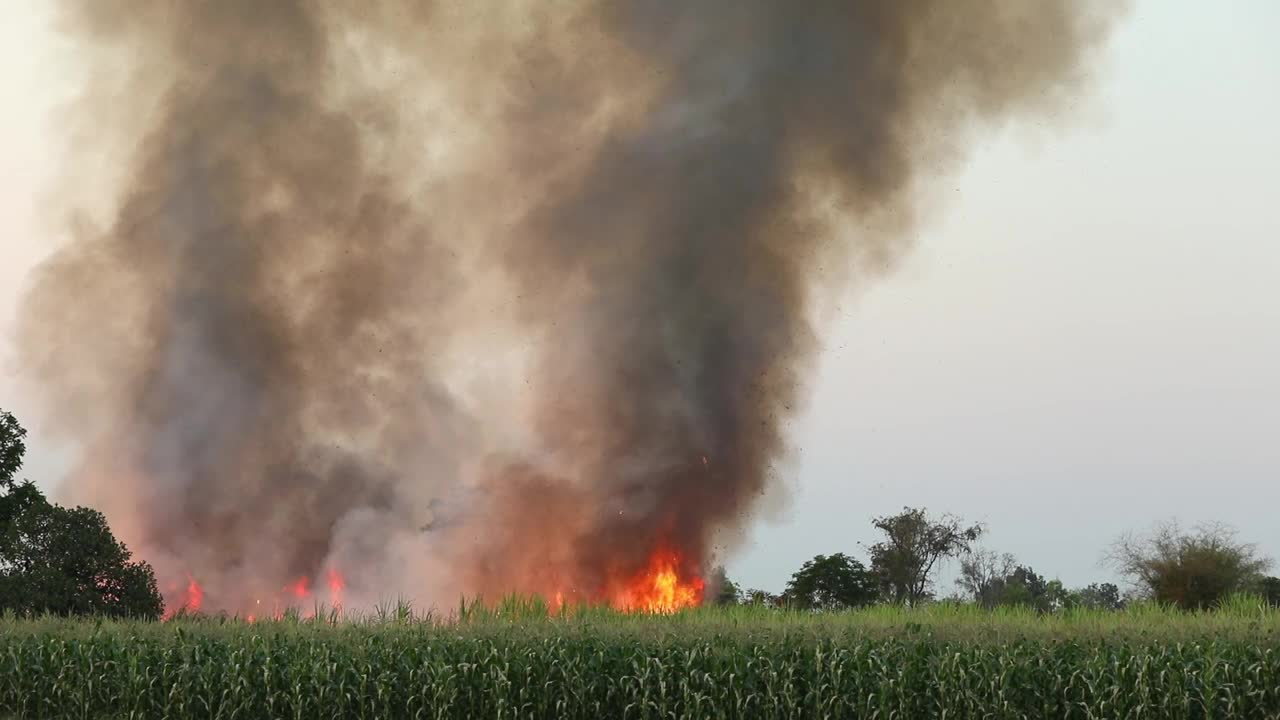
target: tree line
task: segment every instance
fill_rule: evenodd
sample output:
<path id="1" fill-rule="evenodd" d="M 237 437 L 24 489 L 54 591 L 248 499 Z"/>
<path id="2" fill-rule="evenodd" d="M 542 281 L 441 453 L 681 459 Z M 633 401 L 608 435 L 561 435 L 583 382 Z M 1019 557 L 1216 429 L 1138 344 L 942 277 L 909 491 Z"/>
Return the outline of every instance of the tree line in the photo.
<path id="1" fill-rule="evenodd" d="M 1146 536 L 1127 535 L 1116 541 L 1106 559 L 1134 584 L 1127 594 L 1110 582 L 1070 590 L 1057 580 L 1048 580 L 1009 554 L 999 554 L 978 545 L 986 529 L 951 515 L 933 516 L 924 508 L 905 508 L 899 513 L 871 521 L 881 539 L 867 548 L 869 566 L 844 553 L 815 556 L 794 573 L 781 594 L 737 587 L 719 567 L 712 573 L 710 602 L 721 604 L 753 603 L 801 610 L 836 610 L 886 603 L 913 606 L 938 600 L 936 583 L 938 567 L 949 560 L 960 562 L 956 593 L 941 600 L 973 603 L 985 608 L 1020 606 L 1048 613 L 1072 608 L 1119 609 L 1136 597 L 1191 610 L 1211 608 L 1233 593 L 1250 592 L 1280 607 L 1280 579 L 1266 574 L 1273 564 L 1252 545 L 1238 541 L 1230 528 L 1216 524 L 1188 531 L 1168 522 Z M 128 549 L 112 535 L 103 514 L 90 508 L 65 508 L 50 502 L 33 483 L 16 479 L 26 450 L 25 431 L 9 412 L 0 411 L 0 612 L 160 618 L 164 607 L 151 566 L 131 559 Z"/>
<path id="2" fill-rule="evenodd" d="M 22 614 L 47 613 L 67 615 L 129 616 L 158 619 L 164 607 L 151 566 L 144 562 L 132 560 L 126 547 L 113 536 L 102 513 L 87 507 L 65 508 L 50 502 L 32 482 L 16 480 L 25 452 L 25 431 L 10 413 L 0 411 L 0 612 L 13 611 Z"/>
<path id="3" fill-rule="evenodd" d="M 839 610 L 885 603 L 911 606 L 939 601 L 974 604 L 983 608 L 1022 607 L 1045 613 L 1074 609 L 1120 610 L 1133 600 L 1148 600 L 1190 611 L 1213 608 L 1234 594 L 1252 594 L 1273 607 L 1280 607 L 1280 579 L 1266 574 L 1273 564 L 1255 545 L 1239 541 L 1233 529 L 1223 524 L 1209 524 L 1186 530 L 1175 522 L 1160 523 L 1147 535 L 1126 534 L 1113 542 L 1103 561 L 1133 584 L 1125 593 L 1115 583 L 1103 582 L 1070 589 L 1057 579 L 1049 580 L 1008 553 L 1000 553 L 978 546 L 986 530 L 979 524 L 967 524 L 954 515 L 932 516 L 926 509 L 906 507 L 898 514 L 875 518 L 871 523 L 883 538 L 868 548 L 869 566 L 844 553 L 814 556 L 794 573 L 780 594 L 738 587 L 720 566 L 712 573 L 713 600 L 719 604 L 758 604 L 802 610 Z M 936 570 L 946 561 L 959 562 L 955 592 L 939 599 Z"/>

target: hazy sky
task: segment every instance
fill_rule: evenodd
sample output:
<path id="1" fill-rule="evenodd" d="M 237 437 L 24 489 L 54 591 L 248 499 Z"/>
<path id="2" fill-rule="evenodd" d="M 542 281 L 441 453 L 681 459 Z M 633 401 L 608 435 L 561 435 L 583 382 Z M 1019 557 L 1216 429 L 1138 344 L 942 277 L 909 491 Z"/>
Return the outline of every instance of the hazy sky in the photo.
<path id="1" fill-rule="evenodd" d="M 870 517 L 915 504 L 989 523 L 988 547 L 1012 552 L 1044 574 L 1075 586 L 1111 576 L 1097 562 L 1107 543 L 1125 529 L 1141 529 L 1162 518 L 1227 521 L 1271 555 L 1280 556 L 1280 148 L 1280 3 L 1263 0 L 1144 0 L 1121 27 L 1098 69 L 1093 91 L 1068 127 L 1015 126 L 977 146 L 967 170 L 945 182 L 945 202 L 895 273 L 850 295 L 824 334 L 827 345 L 809 406 L 792 428 L 801 463 L 790 472 L 791 503 L 780 521 L 757 525 L 750 545 L 729 563 L 730 575 L 750 586 L 778 589 L 803 560 L 817 553 L 863 553 L 859 543 L 872 542 Z M 43 0 L 0 0 L 0 353 L 10 354 L 8 328 L 25 275 L 49 247 L 47 185 L 60 138 L 51 110 L 74 92 L 56 66 Z M 65 458 L 36 433 L 31 437 L 27 476 L 45 485 L 55 484 Z M 23 378 L 8 364 L 0 378 L 0 407 L 24 413 Z"/>

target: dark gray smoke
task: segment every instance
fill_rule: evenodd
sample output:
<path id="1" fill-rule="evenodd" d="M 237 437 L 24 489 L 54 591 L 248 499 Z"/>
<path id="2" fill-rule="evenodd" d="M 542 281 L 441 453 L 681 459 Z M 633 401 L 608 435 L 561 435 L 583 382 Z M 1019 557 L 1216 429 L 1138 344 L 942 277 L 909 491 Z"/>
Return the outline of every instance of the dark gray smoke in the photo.
<path id="1" fill-rule="evenodd" d="M 29 368 L 47 391 L 51 418 L 86 444 L 84 465 L 68 482 L 72 498 L 101 505 L 129 542 L 156 564 L 168 589 L 200 577 L 211 605 L 237 609 L 301 576 L 316 578 L 338 565 L 365 597 L 400 592 L 433 601 L 458 592 L 541 591 L 609 597 L 659 549 L 677 552 L 688 574 L 703 572 L 714 532 L 743 523 L 787 453 L 784 425 L 804 398 L 804 379 L 819 343 L 809 321 L 821 296 L 894 259 L 931 175 L 951 169 L 975 131 L 1023 112 L 1055 112 L 1074 94 L 1117 3 L 1067 0 L 736 0 L 516 3 L 284 0 L 66 2 L 68 30 L 125 68 L 130 113 L 111 112 L 92 91 L 80 111 L 103 118 L 102 141 L 133 147 L 114 208 L 101 229 L 85 229 L 40 270 L 29 296 L 22 340 Z"/>

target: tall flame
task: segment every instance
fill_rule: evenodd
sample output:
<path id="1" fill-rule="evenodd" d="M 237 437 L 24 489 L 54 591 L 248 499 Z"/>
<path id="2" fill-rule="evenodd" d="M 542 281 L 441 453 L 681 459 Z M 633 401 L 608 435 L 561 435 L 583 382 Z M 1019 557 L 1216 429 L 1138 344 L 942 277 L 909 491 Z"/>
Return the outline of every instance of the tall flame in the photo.
<path id="1" fill-rule="evenodd" d="M 174 607 L 166 611 L 163 618 L 167 619 L 179 612 L 192 613 L 199 613 L 202 607 L 204 598 L 204 591 L 201 585 L 192 577 L 188 574 L 188 583 L 181 595 L 181 601 Z"/>
<path id="2" fill-rule="evenodd" d="M 668 550 L 659 550 L 652 555 L 647 568 L 628 583 L 613 596 L 611 604 L 622 611 L 659 614 L 669 614 L 685 609 L 698 607 L 702 603 L 705 584 L 701 577 L 696 576 L 681 578 L 680 571 L 682 558 L 678 553 Z"/>

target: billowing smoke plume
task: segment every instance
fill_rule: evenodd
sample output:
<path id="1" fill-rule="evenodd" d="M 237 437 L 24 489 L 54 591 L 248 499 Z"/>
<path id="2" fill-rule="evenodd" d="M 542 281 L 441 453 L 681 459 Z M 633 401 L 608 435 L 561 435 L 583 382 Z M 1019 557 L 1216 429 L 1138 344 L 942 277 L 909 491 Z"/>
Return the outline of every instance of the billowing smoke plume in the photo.
<path id="1" fill-rule="evenodd" d="M 156 566 L 166 591 L 199 577 L 211 606 L 235 609 L 292 581 L 342 568 L 355 594 L 451 601 L 459 592 L 566 591 L 597 599 L 640 570 L 657 549 L 677 552 L 687 574 L 704 571 L 713 533 L 742 524 L 788 454 L 783 426 L 804 397 L 804 379 L 818 344 L 810 322 L 821 296 L 891 261 L 911 228 L 922 184 L 953 165 L 975 130 L 1023 112 L 1055 112 L 1075 91 L 1116 3 L 1072 0 L 757 0 L 524 2 L 275 0 L 66 2 L 65 27 L 106 60 L 78 112 L 97 123 L 101 151 L 128 148 L 115 202 L 99 226 L 87 221 L 33 279 L 21 340 L 27 368 L 45 391 L 50 422 L 85 444 L 84 461 L 65 487 L 70 499 L 100 506 L 126 541 Z"/>

